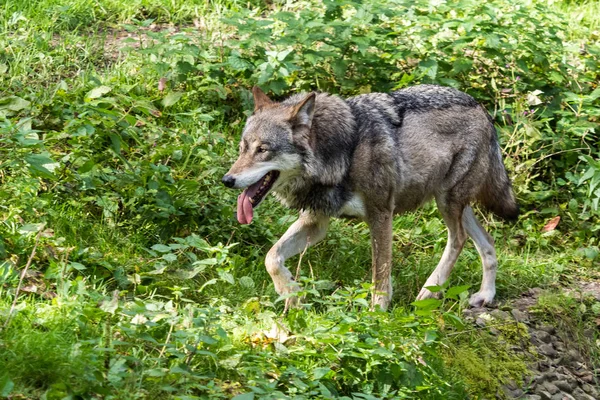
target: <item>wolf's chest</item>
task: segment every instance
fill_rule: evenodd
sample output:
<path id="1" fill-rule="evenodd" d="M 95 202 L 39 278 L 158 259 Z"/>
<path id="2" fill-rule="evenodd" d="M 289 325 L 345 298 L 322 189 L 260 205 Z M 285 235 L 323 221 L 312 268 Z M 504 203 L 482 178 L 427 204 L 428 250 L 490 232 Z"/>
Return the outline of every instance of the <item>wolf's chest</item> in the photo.
<path id="1" fill-rule="evenodd" d="M 341 216 L 364 218 L 366 215 L 366 211 L 364 202 L 361 196 L 355 193 L 353 193 L 351 198 L 343 204 L 338 215 Z"/>

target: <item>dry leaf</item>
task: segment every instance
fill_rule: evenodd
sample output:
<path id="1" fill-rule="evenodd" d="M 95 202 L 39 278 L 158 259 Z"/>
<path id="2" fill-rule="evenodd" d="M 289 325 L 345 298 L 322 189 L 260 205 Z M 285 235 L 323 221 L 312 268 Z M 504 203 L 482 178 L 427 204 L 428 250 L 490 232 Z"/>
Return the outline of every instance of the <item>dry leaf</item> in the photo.
<path id="1" fill-rule="evenodd" d="M 21 291 L 29 293 L 37 293 L 38 289 L 39 288 L 35 285 L 33 284 L 31 285 L 25 286 L 21 288 Z"/>
<path id="2" fill-rule="evenodd" d="M 545 226 L 542 228 L 542 232 L 549 232 L 555 230 L 555 229 L 559 223 L 561 218 L 560 216 L 556 216 L 547 222 Z"/>

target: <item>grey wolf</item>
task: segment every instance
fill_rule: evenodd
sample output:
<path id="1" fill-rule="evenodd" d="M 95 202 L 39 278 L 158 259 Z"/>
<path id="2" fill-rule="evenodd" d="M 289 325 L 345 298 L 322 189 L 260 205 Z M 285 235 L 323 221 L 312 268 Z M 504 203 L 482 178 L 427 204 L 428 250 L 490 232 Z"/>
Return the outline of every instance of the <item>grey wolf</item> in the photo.
<path id="1" fill-rule="evenodd" d="M 453 88 L 431 85 L 419 85 L 387 94 L 371 93 L 345 99 L 325 93 L 295 94 L 281 102 L 272 101 L 258 86 L 253 89 L 255 112 L 247 119 L 239 147 L 239 157 L 222 180 L 226 186 L 244 190 L 237 202 L 237 218 L 240 223 L 247 224 L 253 220 L 254 210 L 269 192 L 273 192 L 284 205 L 299 210 L 300 216 L 267 254 L 265 264 L 279 295 L 296 291 L 292 275 L 284 264 L 286 260 L 323 239 L 331 217 L 351 217 L 364 220 L 370 228 L 372 249 L 373 306 L 388 308 L 392 294 L 391 276 L 392 258 L 392 220 L 394 215 L 415 209 L 431 199 L 435 200 L 448 230 L 448 241 L 440 261 L 416 298 L 423 299 L 435 296 L 426 288 L 446 282 L 468 236 L 473 240 L 483 265 L 483 277 L 480 290 L 472 295 L 469 301 L 472 306 L 484 306 L 494 300 L 497 263 L 494 241 L 475 217 L 471 204 L 476 202 L 504 219 L 517 219 L 519 209 L 506 172 L 492 119 L 485 109 L 470 96 Z"/>

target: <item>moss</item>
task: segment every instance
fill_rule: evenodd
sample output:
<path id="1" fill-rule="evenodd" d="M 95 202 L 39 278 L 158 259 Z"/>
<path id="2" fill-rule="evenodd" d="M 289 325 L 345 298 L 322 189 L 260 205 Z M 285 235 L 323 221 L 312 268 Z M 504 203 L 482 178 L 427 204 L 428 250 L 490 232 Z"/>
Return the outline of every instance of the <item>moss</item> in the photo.
<path id="1" fill-rule="evenodd" d="M 528 371 L 526 364 L 525 355 L 514 352 L 509 348 L 511 340 L 508 336 L 504 341 L 485 332 L 465 333 L 464 336 L 452 339 L 443 357 L 451 372 L 459 379 L 464 381 L 470 394 L 474 398 L 506 398 L 501 386 L 511 381 L 521 384 Z M 522 328 L 515 325 L 506 325 L 514 327 L 509 336 L 513 338 L 518 342 L 525 340 L 525 336 L 520 336 L 523 332 Z"/>

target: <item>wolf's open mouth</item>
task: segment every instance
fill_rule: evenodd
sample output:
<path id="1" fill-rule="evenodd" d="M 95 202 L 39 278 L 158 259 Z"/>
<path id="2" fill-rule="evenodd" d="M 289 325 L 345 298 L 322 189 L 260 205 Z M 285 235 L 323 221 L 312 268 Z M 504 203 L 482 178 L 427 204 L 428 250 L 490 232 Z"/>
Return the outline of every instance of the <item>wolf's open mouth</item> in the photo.
<path id="1" fill-rule="evenodd" d="M 269 191 L 279 176 L 279 171 L 274 171 L 269 172 L 258 181 L 244 190 L 242 194 L 238 197 L 237 212 L 237 218 L 240 224 L 249 224 L 253 218 L 253 208 L 259 204 Z"/>

